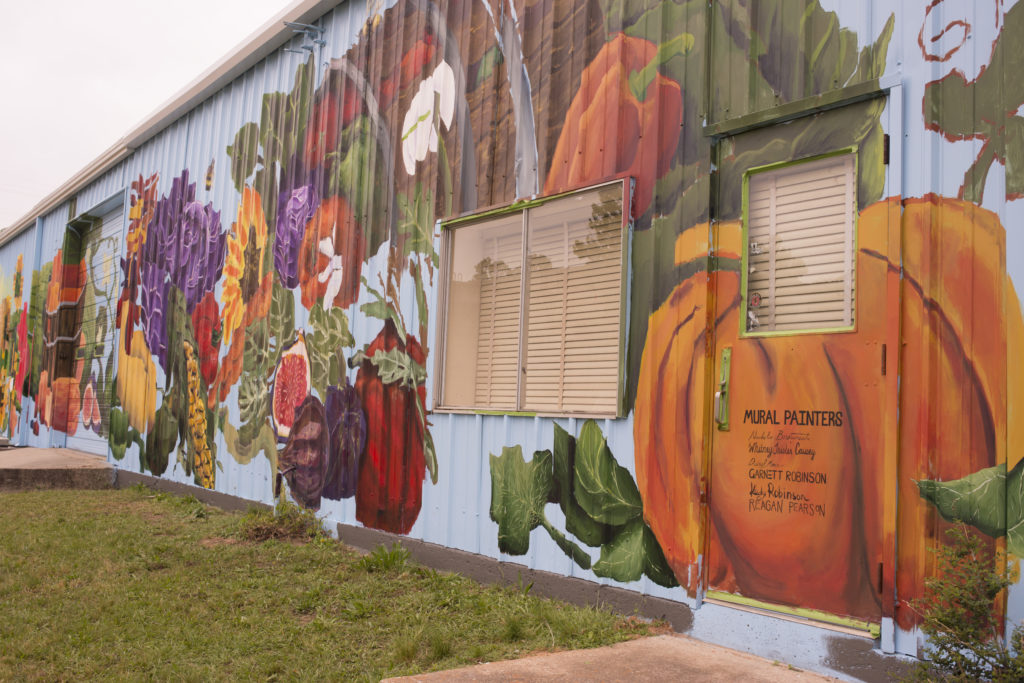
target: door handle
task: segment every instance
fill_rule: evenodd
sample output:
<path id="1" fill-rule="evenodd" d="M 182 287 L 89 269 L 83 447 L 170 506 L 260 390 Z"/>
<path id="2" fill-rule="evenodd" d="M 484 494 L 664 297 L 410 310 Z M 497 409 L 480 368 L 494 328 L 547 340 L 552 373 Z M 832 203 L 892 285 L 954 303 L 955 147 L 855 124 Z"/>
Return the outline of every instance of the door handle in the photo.
<path id="1" fill-rule="evenodd" d="M 721 352 L 720 371 L 718 387 L 714 396 L 714 418 L 719 431 L 729 431 L 729 387 L 730 381 L 731 347 L 724 347 Z"/>

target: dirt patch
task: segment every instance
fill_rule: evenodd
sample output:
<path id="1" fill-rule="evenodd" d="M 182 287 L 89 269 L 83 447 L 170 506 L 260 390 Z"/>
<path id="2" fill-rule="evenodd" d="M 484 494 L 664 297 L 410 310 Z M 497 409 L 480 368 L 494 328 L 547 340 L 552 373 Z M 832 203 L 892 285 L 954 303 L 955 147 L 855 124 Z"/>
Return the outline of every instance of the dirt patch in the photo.
<path id="1" fill-rule="evenodd" d="M 208 537 L 200 540 L 199 543 L 203 548 L 213 548 L 237 545 L 241 542 L 238 539 L 229 537 Z"/>

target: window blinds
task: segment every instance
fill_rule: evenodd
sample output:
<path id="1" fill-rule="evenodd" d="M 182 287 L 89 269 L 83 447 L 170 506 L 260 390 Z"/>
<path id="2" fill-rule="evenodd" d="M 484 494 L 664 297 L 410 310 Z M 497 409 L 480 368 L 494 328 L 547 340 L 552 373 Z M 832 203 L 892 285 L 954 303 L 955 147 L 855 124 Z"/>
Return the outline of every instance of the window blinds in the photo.
<path id="1" fill-rule="evenodd" d="M 854 155 L 845 154 L 754 174 L 750 176 L 747 215 L 748 245 L 747 279 L 748 331 L 761 331 L 839 328 L 853 326 L 854 282 L 854 229 L 856 190 Z"/>
<path id="2" fill-rule="evenodd" d="M 619 393 L 623 272 L 623 183 L 616 183 L 554 199 L 528 209 L 458 226 L 449 232 L 448 279 L 446 286 L 443 384 L 439 406 L 555 413 L 617 414 Z"/>

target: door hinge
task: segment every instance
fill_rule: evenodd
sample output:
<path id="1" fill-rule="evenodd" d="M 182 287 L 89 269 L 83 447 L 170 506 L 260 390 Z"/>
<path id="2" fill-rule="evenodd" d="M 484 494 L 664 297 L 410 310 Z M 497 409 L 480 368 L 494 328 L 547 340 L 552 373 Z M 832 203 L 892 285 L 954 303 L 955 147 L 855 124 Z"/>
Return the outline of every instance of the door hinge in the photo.
<path id="1" fill-rule="evenodd" d="M 889 134 L 883 134 L 883 164 L 888 165 L 890 161 L 890 138 Z"/>
<path id="2" fill-rule="evenodd" d="M 887 370 L 887 347 L 884 342 L 881 346 L 881 375 L 885 377 Z"/>
<path id="3" fill-rule="evenodd" d="M 883 565 L 880 561 L 878 564 L 878 592 L 881 593 L 883 592 Z"/>

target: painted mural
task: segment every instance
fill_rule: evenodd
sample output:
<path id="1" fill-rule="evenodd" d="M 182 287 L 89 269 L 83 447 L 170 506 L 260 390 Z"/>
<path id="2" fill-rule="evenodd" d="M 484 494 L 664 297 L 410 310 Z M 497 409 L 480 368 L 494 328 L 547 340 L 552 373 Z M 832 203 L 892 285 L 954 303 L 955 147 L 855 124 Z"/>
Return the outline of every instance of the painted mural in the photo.
<path id="1" fill-rule="evenodd" d="M 630 417 L 602 425 L 590 418 L 542 421 L 551 449 L 489 439 L 480 454 L 498 552 L 519 556 L 550 542 L 582 570 L 623 584 L 644 580 L 689 596 L 707 594 L 868 628 L 887 616 L 911 630 L 918 619 L 909 606 L 932 569 L 929 553 L 949 524 L 964 520 L 1014 556 L 1024 556 L 1024 373 L 1022 308 L 1007 274 L 1007 228 L 999 214 L 981 205 L 1003 177 L 1007 202 L 1024 197 L 1023 87 L 1014 46 L 1024 41 L 1021 4 L 997 11 L 998 35 L 987 62 L 971 75 L 952 68 L 930 81 L 905 117 L 946 141 L 976 143 L 956 197 L 930 191 L 904 197 L 887 164 L 895 113 L 879 82 L 892 68 L 898 14 L 883 16 L 871 35 L 846 28 L 815 0 L 746 2 L 580 0 L 562 3 L 403 0 L 368 14 L 349 46 L 327 55 L 313 45 L 281 91 L 260 92 L 258 113 L 237 122 L 198 167 L 144 172 L 130 181 L 119 276 L 94 261 L 101 244 L 76 256 L 60 249 L 33 273 L 25 302 L 20 256 L 11 293 L 0 301 L 0 430 L 90 430 L 108 439 L 111 456 L 157 476 L 184 476 L 203 488 L 224 490 L 226 464 L 270 466 L 273 492 L 311 509 L 351 498 L 357 521 L 368 527 L 408 535 L 421 515 L 425 492 L 458 458 L 435 448 L 427 391 L 434 362 L 430 334 L 441 278 L 437 221 L 626 176 L 632 177 L 631 278 L 625 384 Z M 856 222 L 856 323 L 845 330 L 762 336 L 747 334 L 762 298 L 749 296 L 744 186 L 751 170 L 840 153 L 853 157 L 852 215 Z M 939 1 L 922 4 L 919 48 L 926 63 L 952 64 L 970 32 L 958 24 L 933 32 Z M 715 400 L 728 349 L 733 379 L 725 422 Z M 810 99 L 851 86 L 869 93 L 844 104 Z M 803 102 L 812 113 L 774 121 L 765 113 Z M 613 430 L 625 430 L 633 448 L 610 447 Z M 83 308 L 104 312 L 83 323 Z"/>

